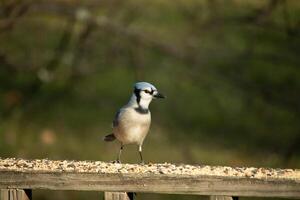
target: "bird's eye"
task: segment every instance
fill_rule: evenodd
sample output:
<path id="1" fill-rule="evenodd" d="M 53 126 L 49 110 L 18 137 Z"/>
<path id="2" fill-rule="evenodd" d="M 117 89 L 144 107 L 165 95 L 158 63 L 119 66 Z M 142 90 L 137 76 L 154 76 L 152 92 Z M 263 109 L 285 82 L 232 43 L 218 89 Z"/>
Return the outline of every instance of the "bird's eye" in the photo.
<path id="1" fill-rule="evenodd" d="M 150 93 L 150 91 L 148 90 L 144 90 L 145 93 Z"/>

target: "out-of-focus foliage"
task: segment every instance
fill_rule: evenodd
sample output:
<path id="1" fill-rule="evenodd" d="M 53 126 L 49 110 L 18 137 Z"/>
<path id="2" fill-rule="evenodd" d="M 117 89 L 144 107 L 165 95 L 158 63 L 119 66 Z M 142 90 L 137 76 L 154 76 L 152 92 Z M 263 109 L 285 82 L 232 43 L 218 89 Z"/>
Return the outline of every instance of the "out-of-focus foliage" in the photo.
<path id="1" fill-rule="evenodd" d="M 130 95 L 134 81 L 142 80 L 151 82 L 168 97 L 165 101 L 154 101 L 151 106 L 153 121 L 151 132 L 144 145 L 145 158 L 152 162 L 177 162 L 211 164 L 248 165 L 282 167 L 300 167 L 300 20 L 300 2 L 296 0 L 253 0 L 249 1 L 237 0 L 134 0 L 124 1 L 112 0 L 90 1 L 60 0 L 5 0 L 0 2 L 0 152 L 2 157 L 13 157 L 65 159 L 88 159 L 113 160 L 118 147 L 117 143 L 107 144 L 101 141 L 102 136 L 111 131 L 110 124 L 116 110 L 126 102 Z M 123 159 L 130 162 L 137 162 L 136 147 L 128 147 Z"/>

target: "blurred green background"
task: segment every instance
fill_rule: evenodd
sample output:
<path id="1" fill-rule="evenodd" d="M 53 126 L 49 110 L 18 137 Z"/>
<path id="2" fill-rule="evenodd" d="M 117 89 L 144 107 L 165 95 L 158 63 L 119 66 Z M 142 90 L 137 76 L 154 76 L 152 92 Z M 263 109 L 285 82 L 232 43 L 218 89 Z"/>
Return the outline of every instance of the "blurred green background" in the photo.
<path id="1" fill-rule="evenodd" d="M 195 164 L 292 168 L 300 168 L 300 1 L 294 0 L 132 0 L 125 1 L 113 0 L 0 0 L 0 157 L 37 158 L 110 161 L 115 159 L 119 147 L 118 143 L 104 143 L 101 137 L 111 132 L 111 123 L 116 111 L 127 102 L 131 94 L 133 85 L 137 81 L 147 81 L 152 83 L 169 98 L 160 101 L 156 100 L 151 105 L 153 121 L 150 133 L 144 143 L 144 155 L 146 162 L 165 162 Z M 98 199 L 100 194 L 95 192 L 71 192 L 37 191 L 33 195 L 37 199 Z M 200 197 L 192 196 L 139 194 L 137 199 L 197 199 Z M 123 161 L 131 163 L 140 162 L 135 146 L 127 146 L 123 155 Z"/>

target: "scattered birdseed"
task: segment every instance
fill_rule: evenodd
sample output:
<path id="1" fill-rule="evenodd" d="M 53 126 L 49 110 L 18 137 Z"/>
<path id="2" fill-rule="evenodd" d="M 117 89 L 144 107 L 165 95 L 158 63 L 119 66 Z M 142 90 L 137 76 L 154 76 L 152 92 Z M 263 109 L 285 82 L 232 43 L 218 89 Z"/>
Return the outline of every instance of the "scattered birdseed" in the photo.
<path id="1" fill-rule="evenodd" d="M 0 173 L 3 171 L 26 172 L 63 172 L 94 173 L 117 174 L 115 173 L 126 174 L 132 174 L 136 173 L 149 174 L 182 175 L 189 176 L 222 176 L 241 177 L 261 179 L 277 178 L 281 179 L 300 180 L 300 169 L 280 169 L 245 167 L 212 166 L 202 165 L 170 164 L 172 163 L 151 163 L 142 165 L 140 164 L 130 164 L 110 163 L 98 161 L 85 161 L 63 160 L 55 160 L 41 159 L 29 160 L 13 158 L 0 159 Z"/>

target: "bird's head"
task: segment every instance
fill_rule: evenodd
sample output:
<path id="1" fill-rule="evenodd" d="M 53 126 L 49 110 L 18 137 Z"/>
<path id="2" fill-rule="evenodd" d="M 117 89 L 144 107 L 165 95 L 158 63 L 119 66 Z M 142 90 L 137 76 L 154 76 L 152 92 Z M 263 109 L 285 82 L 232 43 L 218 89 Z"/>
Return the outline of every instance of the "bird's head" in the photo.
<path id="1" fill-rule="evenodd" d="M 137 104 L 142 107 L 148 108 L 148 106 L 152 99 L 161 98 L 166 98 L 160 93 L 159 93 L 155 86 L 152 85 L 152 84 L 145 82 L 136 82 L 134 86 L 134 94 L 136 98 Z"/>

